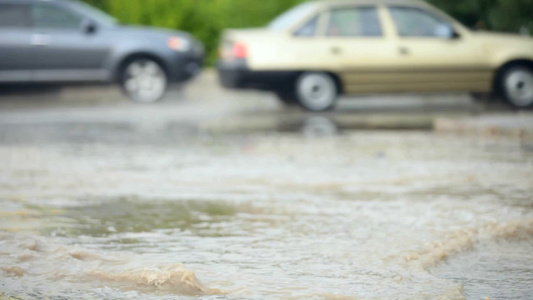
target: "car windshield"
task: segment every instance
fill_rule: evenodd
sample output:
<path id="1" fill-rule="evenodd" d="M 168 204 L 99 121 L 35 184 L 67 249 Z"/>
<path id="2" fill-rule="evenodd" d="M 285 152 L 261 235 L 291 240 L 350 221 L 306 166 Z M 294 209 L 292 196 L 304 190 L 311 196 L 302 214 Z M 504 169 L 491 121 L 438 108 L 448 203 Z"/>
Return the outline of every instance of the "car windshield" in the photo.
<path id="1" fill-rule="evenodd" d="M 89 5 L 79 1 L 72 1 L 73 4 L 72 7 L 79 12 L 91 18 L 96 21 L 102 25 L 109 26 L 113 26 L 118 24 L 117 20 L 111 16 Z"/>
<path id="2" fill-rule="evenodd" d="M 268 26 L 269 29 L 277 31 L 281 31 L 289 29 L 304 17 L 310 13 L 314 9 L 314 5 L 311 3 L 305 3 L 294 8 L 284 13 L 270 23 Z"/>

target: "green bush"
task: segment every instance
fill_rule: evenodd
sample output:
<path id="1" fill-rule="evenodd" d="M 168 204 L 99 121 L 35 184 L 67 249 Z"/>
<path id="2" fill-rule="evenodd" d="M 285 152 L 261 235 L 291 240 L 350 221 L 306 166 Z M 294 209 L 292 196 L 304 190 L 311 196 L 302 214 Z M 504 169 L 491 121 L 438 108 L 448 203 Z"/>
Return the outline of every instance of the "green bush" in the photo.
<path id="1" fill-rule="evenodd" d="M 121 22 L 127 24 L 140 24 L 177 29 L 190 32 L 204 42 L 208 53 L 208 62 L 213 63 L 216 58 L 217 47 L 221 31 L 225 28 L 238 28 L 263 26 L 282 12 L 306 0 L 83 0 L 86 2 L 100 8 L 114 16 Z M 533 29 L 531 14 L 533 10 L 533 0 L 427 0 L 446 11 L 469 27 L 474 27 L 480 20 L 490 29 L 516 32 L 523 26 Z"/>
<path id="2" fill-rule="evenodd" d="M 469 27 L 473 27 L 479 22 L 483 22 L 488 29 L 499 31 L 517 32 L 523 27 L 533 31 L 532 13 L 533 11 L 533 0 L 427 0 L 447 12 Z"/>

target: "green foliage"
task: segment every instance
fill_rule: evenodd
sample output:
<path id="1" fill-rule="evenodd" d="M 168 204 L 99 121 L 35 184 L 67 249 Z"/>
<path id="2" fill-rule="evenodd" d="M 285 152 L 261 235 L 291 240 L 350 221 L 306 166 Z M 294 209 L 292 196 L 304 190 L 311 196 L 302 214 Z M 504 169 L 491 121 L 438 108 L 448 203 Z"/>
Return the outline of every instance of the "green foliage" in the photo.
<path id="1" fill-rule="evenodd" d="M 205 43 L 208 54 L 208 60 L 211 64 L 216 58 L 216 51 L 221 31 L 226 28 L 239 28 L 263 26 L 282 12 L 306 0 L 83 0 L 86 2 L 100 8 L 114 16 L 121 22 L 127 24 L 141 24 L 182 30 L 190 32 Z M 533 23 L 531 17 L 533 10 L 533 0 L 427 0 L 450 14 L 471 28 L 481 21 L 490 29 L 502 31 L 510 31 L 517 32 L 523 25 L 533 31 Z"/>
<path id="2" fill-rule="evenodd" d="M 533 7 L 533 0 L 427 0 L 447 12 L 469 27 L 474 27 L 478 22 L 482 22 L 490 29 L 500 31 L 518 32 L 521 27 L 526 27 L 533 31 L 533 21 L 532 17 Z"/>

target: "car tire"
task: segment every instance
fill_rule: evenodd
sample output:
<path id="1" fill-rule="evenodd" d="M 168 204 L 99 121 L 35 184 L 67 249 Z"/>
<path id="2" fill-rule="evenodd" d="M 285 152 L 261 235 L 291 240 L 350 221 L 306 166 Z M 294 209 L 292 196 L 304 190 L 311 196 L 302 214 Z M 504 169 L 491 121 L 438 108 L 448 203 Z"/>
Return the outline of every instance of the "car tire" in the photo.
<path id="1" fill-rule="evenodd" d="M 168 85 L 168 77 L 162 66 L 156 61 L 150 58 L 137 58 L 129 61 L 125 64 L 121 71 L 121 86 L 126 95 L 132 100 L 139 103 L 153 103 L 159 101 L 165 95 Z"/>
<path id="2" fill-rule="evenodd" d="M 322 72 L 307 72 L 300 75 L 296 81 L 295 92 L 298 103 L 305 109 L 309 111 L 318 112 L 330 110 L 335 106 L 338 96 L 338 89 L 335 81 L 330 74 Z"/>
<path id="3" fill-rule="evenodd" d="M 503 71 L 499 81 L 499 87 L 506 101 L 512 105 L 513 107 L 521 109 L 533 107 L 533 69 L 529 67 L 516 65 L 506 69 Z"/>

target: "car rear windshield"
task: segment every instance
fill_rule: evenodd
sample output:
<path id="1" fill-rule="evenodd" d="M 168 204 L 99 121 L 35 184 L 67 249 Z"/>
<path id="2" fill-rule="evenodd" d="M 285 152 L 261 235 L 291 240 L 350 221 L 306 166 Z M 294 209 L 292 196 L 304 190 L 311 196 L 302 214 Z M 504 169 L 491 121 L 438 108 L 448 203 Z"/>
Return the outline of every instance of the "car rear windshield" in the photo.
<path id="1" fill-rule="evenodd" d="M 305 3 L 298 6 L 284 13 L 271 22 L 268 26 L 269 29 L 276 31 L 282 31 L 290 29 L 293 26 L 300 21 L 314 10 L 315 5 L 312 3 Z"/>

